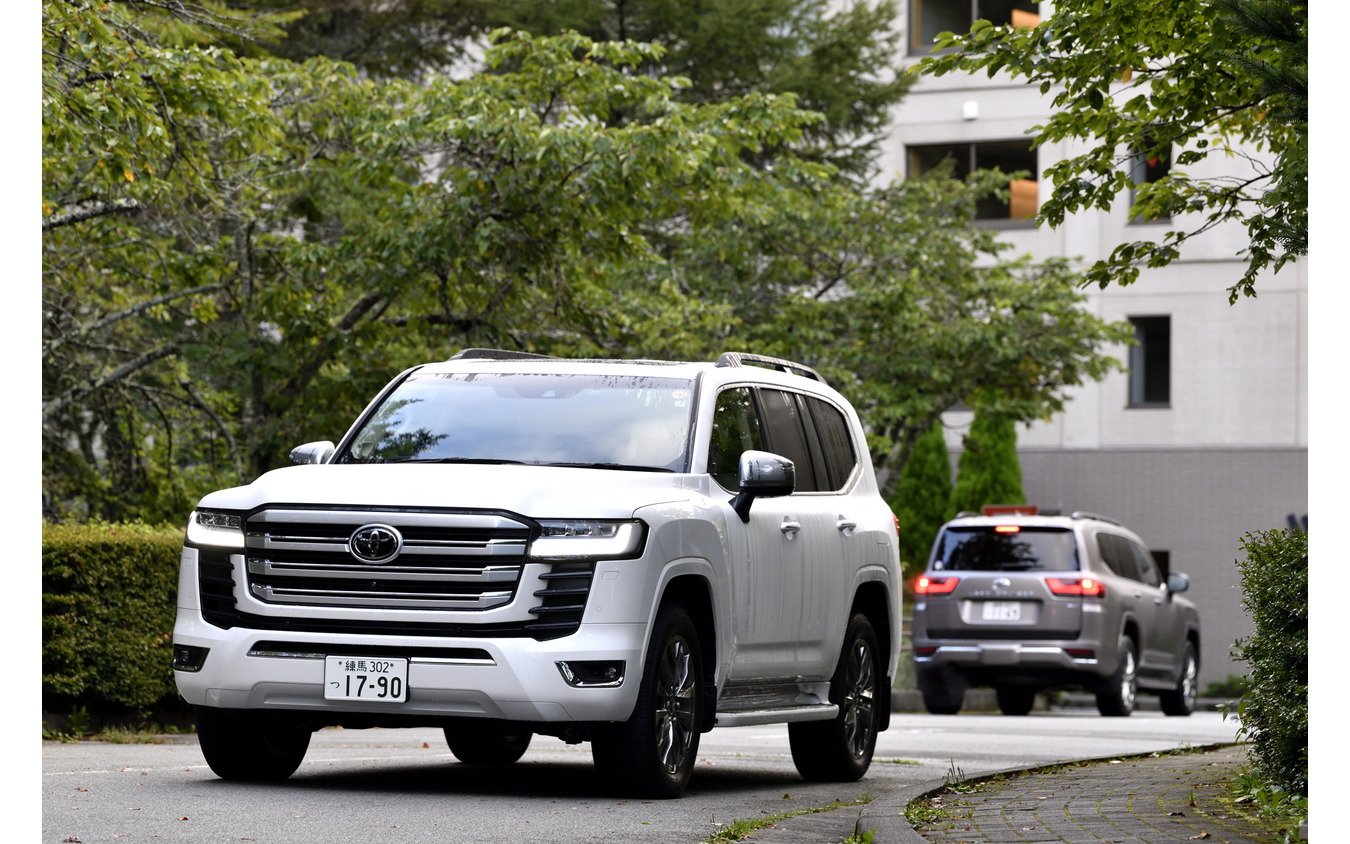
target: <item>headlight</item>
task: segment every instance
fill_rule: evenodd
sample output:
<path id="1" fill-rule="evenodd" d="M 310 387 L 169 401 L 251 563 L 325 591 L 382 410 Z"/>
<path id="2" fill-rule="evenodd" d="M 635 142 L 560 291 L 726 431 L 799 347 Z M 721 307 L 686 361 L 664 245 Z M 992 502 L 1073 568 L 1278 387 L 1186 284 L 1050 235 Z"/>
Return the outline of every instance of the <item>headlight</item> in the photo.
<path id="1" fill-rule="evenodd" d="M 530 555 L 531 559 L 554 560 L 577 559 L 613 559 L 632 558 L 640 555 L 645 537 L 645 525 L 641 521 L 579 520 L 540 520 L 541 534 L 531 545 Z"/>
<path id="2" fill-rule="evenodd" d="M 190 516 L 187 531 L 188 542 L 195 545 L 241 548 L 245 546 L 241 515 L 209 510 L 196 510 Z"/>

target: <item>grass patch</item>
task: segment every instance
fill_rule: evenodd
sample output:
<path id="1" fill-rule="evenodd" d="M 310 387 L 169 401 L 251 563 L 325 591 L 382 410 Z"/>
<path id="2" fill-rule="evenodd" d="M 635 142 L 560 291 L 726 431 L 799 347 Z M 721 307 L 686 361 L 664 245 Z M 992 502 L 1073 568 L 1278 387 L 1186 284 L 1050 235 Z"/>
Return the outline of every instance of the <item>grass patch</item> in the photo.
<path id="1" fill-rule="evenodd" d="M 721 828 L 704 840 L 703 844 L 723 844 L 727 842 L 741 841 L 756 831 L 788 818 L 831 811 L 844 808 L 865 806 L 875 798 L 869 793 L 864 793 L 857 800 L 846 802 L 835 801 L 826 806 L 789 811 L 753 819 L 737 819 L 725 824 L 717 824 Z M 855 828 L 854 834 L 840 844 L 871 844 L 872 832 L 863 834 Z"/>

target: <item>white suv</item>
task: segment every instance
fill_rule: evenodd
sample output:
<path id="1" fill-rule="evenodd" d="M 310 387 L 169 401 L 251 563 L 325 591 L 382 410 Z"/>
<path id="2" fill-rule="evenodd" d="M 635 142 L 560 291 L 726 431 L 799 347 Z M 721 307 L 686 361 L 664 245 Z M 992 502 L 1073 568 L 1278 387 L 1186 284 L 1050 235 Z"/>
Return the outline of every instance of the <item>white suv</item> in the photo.
<path id="1" fill-rule="evenodd" d="M 199 742 L 213 772 L 226 779 L 281 779 L 298 769 L 313 730 L 323 727 L 443 726 L 450 750 L 466 764 L 508 764 L 520 758 L 535 733 L 591 744 L 596 765 L 629 792 L 650 797 L 678 797 L 690 777 L 701 733 L 715 727 L 787 722 L 794 763 L 806 778 L 851 782 L 867 772 L 878 731 L 888 726 L 890 690 L 900 651 L 901 592 L 894 517 L 879 495 L 855 410 L 810 368 L 778 359 L 727 352 L 715 363 L 570 360 L 490 350 L 466 350 L 445 362 L 413 367 L 392 380 L 338 443 L 310 443 L 292 451 L 294 465 L 205 497 L 191 516 L 181 566 L 174 665 L 179 691 L 197 710 Z"/>

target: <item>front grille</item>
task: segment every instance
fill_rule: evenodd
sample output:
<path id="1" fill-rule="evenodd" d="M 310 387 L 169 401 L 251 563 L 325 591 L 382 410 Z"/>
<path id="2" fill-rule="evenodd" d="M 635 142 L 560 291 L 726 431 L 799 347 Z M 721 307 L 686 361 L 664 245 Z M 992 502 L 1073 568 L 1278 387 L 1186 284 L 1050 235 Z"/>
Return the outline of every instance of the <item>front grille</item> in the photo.
<path id="1" fill-rule="evenodd" d="M 579 628 L 589 593 L 595 563 L 587 561 L 556 561 L 540 576 L 545 588 L 534 591 L 529 620 L 492 623 L 418 621 L 415 616 L 427 611 L 464 610 L 475 611 L 508 604 L 516 595 L 531 534 L 527 523 L 496 513 L 453 511 L 402 511 L 270 508 L 247 518 L 244 572 L 236 571 L 228 551 L 202 548 L 199 554 L 199 587 L 204 620 L 218 627 L 326 634 L 373 634 L 431 637 L 529 637 L 541 641 L 570 635 Z M 372 607 L 413 611 L 400 621 L 338 617 L 296 617 L 250 613 L 238 607 L 233 588 L 242 576 L 251 595 L 271 605 L 343 609 Z M 395 526 L 404 537 L 402 553 L 388 563 L 374 565 L 358 562 L 347 546 L 353 532 L 368 523 Z"/>
<path id="2" fill-rule="evenodd" d="M 527 524 L 504 515 L 489 513 L 426 511 L 326 510 L 271 508 L 251 515 L 246 521 L 246 577 L 249 594 L 266 604 L 316 607 L 446 611 L 485 610 L 511 603 L 519 581 L 531 530 Z M 372 523 L 393 527 L 403 536 L 402 549 L 393 560 L 377 565 L 364 562 L 353 554 L 349 542 L 355 532 Z"/>

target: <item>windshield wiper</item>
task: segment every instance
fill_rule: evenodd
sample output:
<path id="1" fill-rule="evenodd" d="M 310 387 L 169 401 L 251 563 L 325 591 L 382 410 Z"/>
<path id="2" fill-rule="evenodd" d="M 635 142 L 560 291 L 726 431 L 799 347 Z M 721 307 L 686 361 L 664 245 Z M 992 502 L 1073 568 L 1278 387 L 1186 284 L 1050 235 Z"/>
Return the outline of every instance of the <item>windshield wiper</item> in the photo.
<path id="1" fill-rule="evenodd" d="M 453 464 L 457 463 L 470 464 L 488 464 L 493 465 L 500 464 L 525 465 L 524 461 L 493 458 L 453 457 L 446 457 L 442 458 L 410 458 L 386 462 L 395 463 Z"/>
<path id="2" fill-rule="evenodd" d="M 537 465 L 570 468 L 586 468 L 609 469 L 663 473 L 674 473 L 670 468 L 642 465 L 626 464 L 614 462 L 551 462 Z"/>

